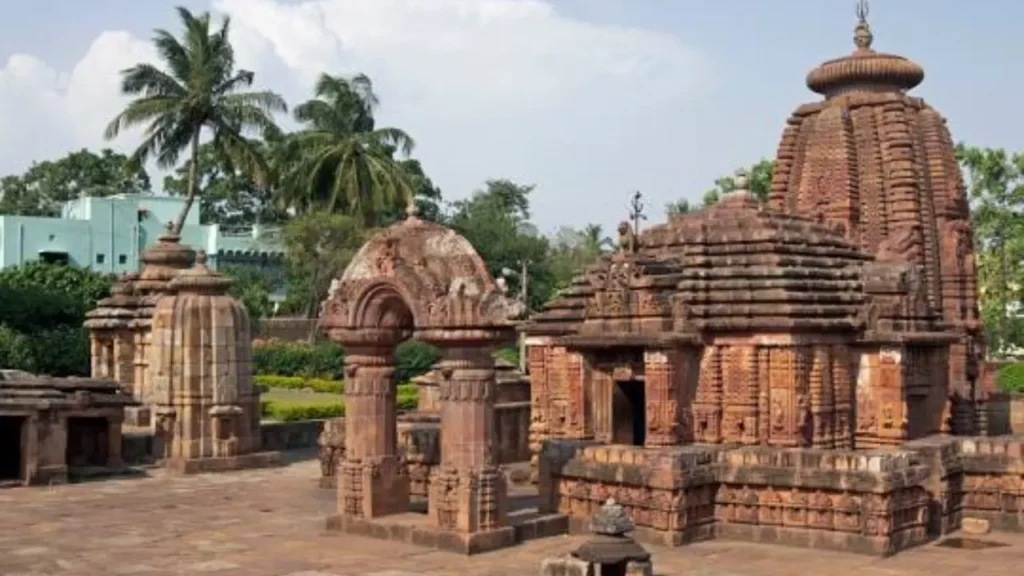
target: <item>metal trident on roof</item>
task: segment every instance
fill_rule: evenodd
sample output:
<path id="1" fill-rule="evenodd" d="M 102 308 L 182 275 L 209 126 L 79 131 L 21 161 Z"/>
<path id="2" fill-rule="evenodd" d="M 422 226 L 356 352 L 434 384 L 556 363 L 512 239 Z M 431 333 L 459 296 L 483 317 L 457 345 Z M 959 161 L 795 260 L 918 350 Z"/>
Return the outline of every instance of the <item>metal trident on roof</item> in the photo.
<path id="1" fill-rule="evenodd" d="M 867 25 L 867 18 L 869 14 L 870 9 L 869 4 L 867 0 L 858 0 L 855 11 L 858 19 L 858 23 Z"/>
<path id="2" fill-rule="evenodd" d="M 642 192 L 636 191 L 632 196 L 630 203 L 630 208 L 629 215 L 633 225 L 633 233 L 638 236 L 640 231 L 640 221 L 648 218 L 643 212 L 645 207 L 642 201 Z"/>

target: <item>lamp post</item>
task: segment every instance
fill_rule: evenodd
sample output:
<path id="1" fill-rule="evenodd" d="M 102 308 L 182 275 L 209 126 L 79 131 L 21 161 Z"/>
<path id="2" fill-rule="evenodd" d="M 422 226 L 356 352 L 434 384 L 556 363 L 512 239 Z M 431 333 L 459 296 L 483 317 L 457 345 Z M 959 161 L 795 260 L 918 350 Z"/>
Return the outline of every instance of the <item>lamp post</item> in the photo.
<path id="1" fill-rule="evenodd" d="M 512 277 L 518 278 L 520 283 L 520 299 L 528 316 L 528 291 L 529 273 L 528 266 L 530 263 L 527 259 L 523 259 L 518 262 L 520 268 L 519 272 L 505 266 L 501 272 L 503 277 L 507 278 Z M 517 335 L 518 339 L 519 355 L 519 368 L 521 372 L 526 373 L 526 358 L 525 339 L 523 334 L 520 331 Z"/>

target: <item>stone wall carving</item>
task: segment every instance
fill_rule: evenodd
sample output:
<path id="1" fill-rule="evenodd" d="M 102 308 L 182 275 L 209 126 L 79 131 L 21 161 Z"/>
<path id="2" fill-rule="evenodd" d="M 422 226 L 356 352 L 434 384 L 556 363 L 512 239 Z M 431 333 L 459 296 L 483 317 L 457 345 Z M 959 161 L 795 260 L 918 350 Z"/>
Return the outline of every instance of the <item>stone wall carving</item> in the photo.
<path id="1" fill-rule="evenodd" d="M 638 538 L 668 545 L 678 545 L 715 536 L 839 549 L 885 556 L 928 540 L 930 496 L 928 483 L 932 469 L 915 461 L 912 452 L 859 452 L 761 447 L 732 449 L 711 447 L 647 448 L 616 446 L 562 446 L 560 440 L 551 440 L 545 449 L 542 484 L 552 496 L 541 503 L 570 516 L 571 529 L 582 532 L 585 522 L 607 498 L 614 498 L 636 522 Z"/>

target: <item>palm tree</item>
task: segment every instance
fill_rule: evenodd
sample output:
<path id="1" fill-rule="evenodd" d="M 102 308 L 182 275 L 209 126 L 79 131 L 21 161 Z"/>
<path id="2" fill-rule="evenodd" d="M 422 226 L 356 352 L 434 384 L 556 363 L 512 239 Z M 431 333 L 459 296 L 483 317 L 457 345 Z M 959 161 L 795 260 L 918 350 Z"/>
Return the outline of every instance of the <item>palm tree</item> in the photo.
<path id="1" fill-rule="evenodd" d="M 611 239 L 603 235 L 603 227 L 599 224 L 590 223 L 580 233 L 581 244 L 583 248 L 588 254 L 592 254 L 595 258 L 611 248 L 614 244 Z"/>
<path id="2" fill-rule="evenodd" d="M 149 64 L 138 64 L 122 72 L 122 93 L 137 97 L 106 127 L 105 138 L 112 139 L 126 129 L 148 123 L 144 140 L 129 159 L 133 165 L 141 165 L 154 157 L 161 168 L 174 167 L 184 149 L 190 150 L 186 200 L 171 230 L 178 235 L 198 192 L 197 171 L 200 141 L 204 128 L 212 133 L 211 144 L 220 157 L 251 173 L 258 182 L 266 182 L 268 178 L 267 163 L 253 142 L 244 135 L 249 131 L 275 132 L 272 113 L 286 111 L 286 104 L 279 95 L 269 91 L 239 92 L 253 84 L 254 73 L 244 70 L 235 70 L 234 52 L 228 38 L 229 19 L 225 18 L 219 30 L 211 33 L 209 12 L 197 16 L 181 6 L 177 10 L 184 27 L 184 35 L 180 40 L 166 30 L 156 30 L 153 42 L 166 66 L 166 71 Z"/>
<path id="3" fill-rule="evenodd" d="M 331 212 L 343 212 L 360 216 L 366 224 L 371 224 L 374 215 L 401 202 L 409 202 L 413 195 L 413 183 L 408 173 L 393 156 L 397 150 L 407 157 L 415 146 L 412 138 L 402 130 L 394 128 L 376 128 L 372 112 L 378 103 L 369 77 L 358 75 L 350 79 L 322 74 L 315 85 L 315 98 L 296 107 L 294 117 L 306 127 L 290 137 L 278 151 L 281 185 L 281 201 L 298 212 L 319 208 Z"/>

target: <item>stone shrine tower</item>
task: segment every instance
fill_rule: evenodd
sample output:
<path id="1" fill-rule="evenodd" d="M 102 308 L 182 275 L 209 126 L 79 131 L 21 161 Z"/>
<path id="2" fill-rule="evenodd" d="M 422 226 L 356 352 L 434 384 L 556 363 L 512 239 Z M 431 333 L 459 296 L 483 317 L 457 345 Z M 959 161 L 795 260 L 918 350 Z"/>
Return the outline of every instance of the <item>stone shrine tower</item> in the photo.
<path id="1" fill-rule="evenodd" d="M 226 293 L 232 281 L 206 267 L 206 255 L 200 251 L 193 267 L 178 273 L 168 284 L 168 292 L 156 304 L 152 322 L 152 344 L 149 351 L 150 395 L 155 407 L 155 450 L 170 466 L 187 472 L 236 468 L 275 463 L 278 455 L 274 453 L 257 453 L 260 447 L 260 396 L 252 381 L 250 319 L 244 306 Z"/>
<path id="2" fill-rule="evenodd" d="M 807 75 L 807 87 L 824 96 L 824 100 L 800 106 L 788 120 L 778 150 L 769 203 L 771 208 L 836 225 L 850 241 L 884 262 L 917 264 L 921 268 L 928 304 L 959 337 L 950 350 L 950 395 L 970 400 L 983 347 L 977 303 L 976 272 L 968 204 L 951 137 L 944 118 L 926 102 L 907 93 L 923 81 L 925 72 L 919 65 L 903 57 L 874 51 L 872 30 L 868 24 L 866 2 L 860 2 L 854 38 L 856 49 L 852 54 L 823 63 Z M 965 433 L 971 424 L 969 410 L 954 414 L 956 431 Z"/>
<path id="3" fill-rule="evenodd" d="M 170 282 L 180 271 L 189 268 L 195 257 L 194 251 L 181 243 L 178 235 L 168 230 L 154 245 L 144 251 L 141 258 L 144 267 L 140 274 L 126 274 L 113 285 L 110 296 L 100 301 L 95 309 L 88 313 L 85 327 L 90 330 L 91 352 L 91 377 L 96 378 L 111 378 L 131 390 L 134 398 L 143 404 L 127 408 L 125 424 L 146 427 L 151 426 L 149 405 L 155 402 L 150 392 L 149 349 L 151 342 L 151 322 L 157 301 L 168 292 Z"/>

